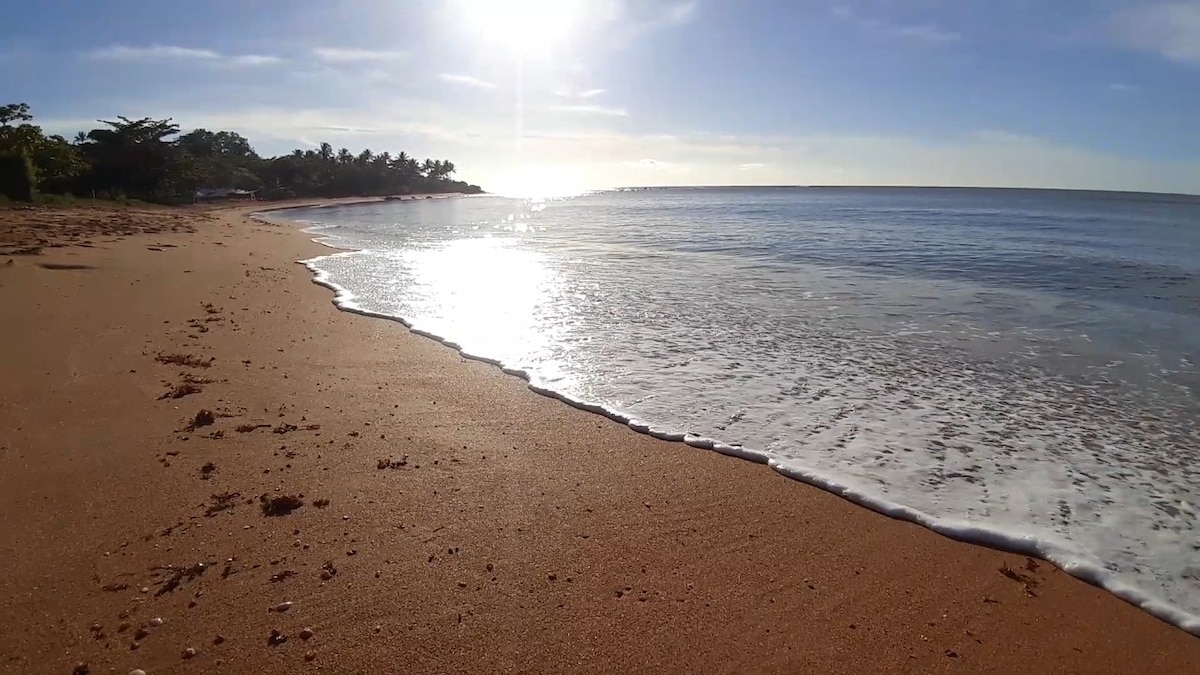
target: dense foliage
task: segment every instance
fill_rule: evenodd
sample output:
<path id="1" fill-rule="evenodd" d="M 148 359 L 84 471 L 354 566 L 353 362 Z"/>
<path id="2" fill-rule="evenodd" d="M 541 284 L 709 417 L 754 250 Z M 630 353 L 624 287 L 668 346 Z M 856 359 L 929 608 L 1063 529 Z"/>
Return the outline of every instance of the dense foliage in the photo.
<path id="1" fill-rule="evenodd" d="M 104 127 L 78 133 L 71 142 L 58 135 L 46 135 L 33 121 L 27 103 L 0 106 L 0 157 L 26 158 L 32 169 L 30 179 L 38 192 L 104 198 L 132 198 L 165 203 L 191 202 L 198 189 L 215 188 L 257 190 L 262 198 L 372 196 L 432 192 L 480 192 L 480 187 L 450 178 L 457 169 L 451 161 L 426 159 L 421 162 L 401 151 L 395 155 L 364 150 L 356 155 L 344 148 L 335 152 L 330 144 L 273 158 L 260 157 L 245 138 L 235 132 L 198 129 L 185 134 L 170 120 L 118 118 L 114 121 L 99 121 Z M 25 192 L 9 184 L 17 174 L 15 160 L 5 160 L 14 168 L 0 175 L 0 194 Z"/>

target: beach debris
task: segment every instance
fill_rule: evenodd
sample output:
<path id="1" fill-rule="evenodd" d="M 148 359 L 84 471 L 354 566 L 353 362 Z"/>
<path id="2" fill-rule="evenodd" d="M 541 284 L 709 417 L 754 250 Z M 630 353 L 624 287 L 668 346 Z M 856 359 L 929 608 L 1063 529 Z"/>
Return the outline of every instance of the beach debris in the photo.
<path id="1" fill-rule="evenodd" d="M 321 576 L 322 580 L 329 580 L 339 572 L 331 561 L 326 561 L 322 566 L 322 571 Z"/>
<path id="2" fill-rule="evenodd" d="M 236 505 L 236 501 L 240 498 L 241 492 L 224 492 L 226 493 L 214 494 L 211 497 L 212 503 L 206 509 L 205 516 L 210 517 L 221 511 L 232 508 Z"/>
<path id="3" fill-rule="evenodd" d="M 212 411 L 205 409 L 200 409 L 185 428 L 188 431 L 194 431 L 199 428 L 211 425 L 215 423 L 215 416 Z"/>
<path id="4" fill-rule="evenodd" d="M 269 428 L 272 426 L 269 424 L 241 424 L 236 427 L 236 431 L 240 433 L 247 433 L 252 432 L 260 428 Z"/>
<path id="5" fill-rule="evenodd" d="M 272 629 L 268 637 L 267 644 L 273 647 L 285 643 L 287 640 L 287 636 L 277 629 Z"/>
<path id="6" fill-rule="evenodd" d="M 265 493 L 260 496 L 261 507 L 264 515 L 270 517 L 284 516 L 303 506 L 304 502 L 302 495 L 281 495 L 269 497 Z"/>
<path id="7" fill-rule="evenodd" d="M 1026 595 L 1033 597 L 1038 597 L 1034 591 L 1040 583 L 1038 579 L 1009 567 L 1007 563 L 1003 563 L 999 570 L 1000 573 L 1006 577 L 1023 585 Z M 1037 569 L 1036 563 L 1030 568 L 1027 563 L 1026 569 Z M 1026 560 L 1032 561 L 1030 558 Z"/>
<path id="8" fill-rule="evenodd" d="M 155 360 L 160 363 L 167 365 L 174 365 L 192 368 L 210 368 L 216 357 L 210 357 L 206 360 L 190 354 L 165 354 L 160 352 L 156 355 Z"/>
<path id="9" fill-rule="evenodd" d="M 313 506 L 319 509 L 323 509 L 330 504 L 330 500 L 326 498 L 322 498 L 314 501 Z"/>
<path id="10" fill-rule="evenodd" d="M 37 267 L 50 270 L 83 270 L 96 269 L 95 266 L 83 264 L 61 263 L 38 263 Z"/>
<path id="11" fill-rule="evenodd" d="M 273 433 L 280 434 L 285 434 L 299 429 L 299 427 L 295 425 L 287 423 L 281 423 L 273 429 Z"/>
<path id="12" fill-rule="evenodd" d="M 313 637 L 315 633 L 311 628 L 306 627 L 299 632 L 300 639 L 307 641 Z"/>
<path id="13" fill-rule="evenodd" d="M 280 572 L 275 574 L 270 577 L 270 581 L 273 583 L 278 583 L 284 581 L 289 578 L 298 574 L 292 570 L 284 570 Z"/>
<path id="14" fill-rule="evenodd" d="M 185 396 L 201 392 L 203 390 L 198 386 L 188 381 L 183 383 L 169 388 L 167 392 L 160 396 L 158 400 L 169 399 L 178 399 Z"/>
<path id="15" fill-rule="evenodd" d="M 377 460 L 377 469 L 381 470 L 386 469 L 399 469 L 408 465 L 408 455 L 404 455 L 401 459 L 384 458 Z"/>
<path id="16" fill-rule="evenodd" d="M 209 567 L 204 563 L 200 562 L 193 565 L 178 568 L 173 566 L 161 567 L 157 569 L 168 573 L 168 577 L 161 587 L 155 593 L 156 597 L 173 592 L 185 581 L 191 581 L 205 573 Z M 162 624 L 163 620 L 157 617 L 150 620 L 149 625 L 156 627 Z"/>
<path id="17" fill-rule="evenodd" d="M 196 656 L 198 652 L 194 647 L 189 647 L 184 650 L 182 654 L 182 658 L 186 660 L 190 659 Z"/>
<path id="18" fill-rule="evenodd" d="M 285 601 L 278 604 L 273 607 L 273 611 L 281 613 L 289 610 L 292 606 L 293 602 L 289 601 Z"/>

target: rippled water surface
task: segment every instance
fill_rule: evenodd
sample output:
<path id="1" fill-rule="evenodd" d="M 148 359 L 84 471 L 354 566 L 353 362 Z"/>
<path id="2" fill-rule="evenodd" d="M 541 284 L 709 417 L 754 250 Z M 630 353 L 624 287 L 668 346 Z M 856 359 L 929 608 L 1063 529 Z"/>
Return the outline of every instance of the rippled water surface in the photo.
<path id="1" fill-rule="evenodd" d="M 482 197 L 289 211 L 287 217 L 309 223 L 327 244 L 354 250 L 310 261 L 349 309 L 403 318 L 415 327 L 526 373 L 537 387 L 606 408 L 658 432 L 765 459 L 785 473 L 839 490 L 873 507 L 934 526 L 942 532 L 1039 553 L 1194 631 L 1200 631 L 1200 533 L 1196 511 L 1200 491 L 1200 198 L 1005 190 L 809 189 L 681 189 L 604 193 L 543 203 Z"/>

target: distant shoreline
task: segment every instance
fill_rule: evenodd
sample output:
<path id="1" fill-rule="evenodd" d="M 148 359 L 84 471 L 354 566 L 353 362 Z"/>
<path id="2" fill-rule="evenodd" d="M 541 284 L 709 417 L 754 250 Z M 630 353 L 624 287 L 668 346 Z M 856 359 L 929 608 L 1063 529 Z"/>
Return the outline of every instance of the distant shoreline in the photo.
<path id="1" fill-rule="evenodd" d="M 724 185 L 706 185 L 627 186 L 593 190 L 593 192 L 674 190 L 710 190 L 727 189 L 750 190 L 786 190 L 790 189 L 833 190 L 886 190 L 969 191 L 1051 192 L 1074 193 L 1097 195 L 1107 194 L 1120 195 L 1144 195 L 1158 197 L 1179 197 L 1200 200 L 1200 194 L 1127 190 L 1105 190 L 1082 188 L 1060 188 L 997 186 L 964 186 L 878 185 L 742 185 L 736 184 Z"/>

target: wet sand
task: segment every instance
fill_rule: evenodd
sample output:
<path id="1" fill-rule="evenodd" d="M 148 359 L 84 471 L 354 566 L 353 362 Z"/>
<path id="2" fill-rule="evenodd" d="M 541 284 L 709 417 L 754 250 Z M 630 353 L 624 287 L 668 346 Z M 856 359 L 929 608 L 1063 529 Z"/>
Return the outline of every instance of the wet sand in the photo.
<path id="1" fill-rule="evenodd" d="M 489 672 L 1200 672 L 1200 640 L 1044 563 L 949 540 L 911 524 L 894 521 L 748 462 L 655 439 L 533 393 L 520 381 L 388 322 L 342 313 L 296 260 L 328 252 L 294 228 L 251 221 L 238 209 L 0 210 L 0 570 L 0 673 L 106 673 Z"/>

